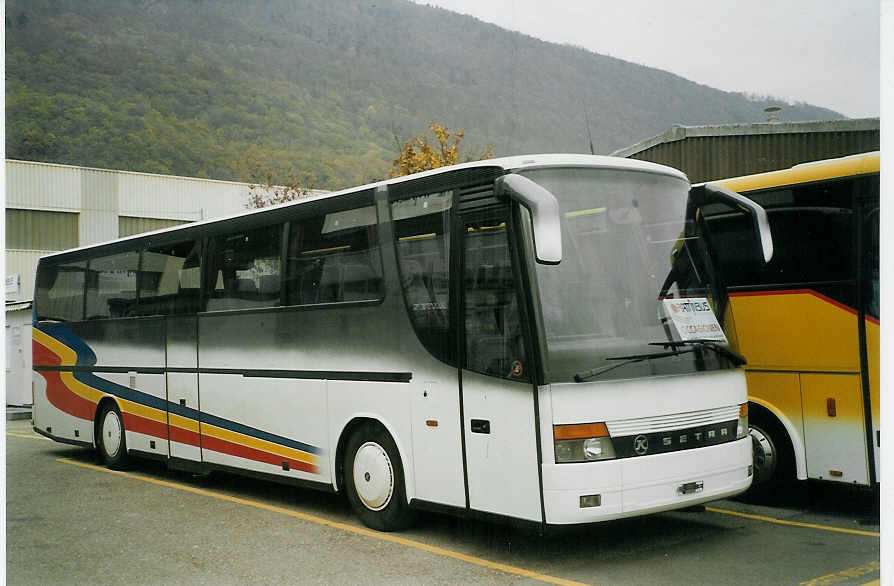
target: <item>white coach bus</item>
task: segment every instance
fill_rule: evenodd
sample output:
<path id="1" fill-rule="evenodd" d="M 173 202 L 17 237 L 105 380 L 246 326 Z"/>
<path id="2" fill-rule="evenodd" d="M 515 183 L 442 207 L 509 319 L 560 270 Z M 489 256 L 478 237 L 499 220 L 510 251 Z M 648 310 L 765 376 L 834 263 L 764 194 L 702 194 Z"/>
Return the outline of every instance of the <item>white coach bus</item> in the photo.
<path id="1" fill-rule="evenodd" d="M 740 493 L 751 483 L 751 441 L 748 435 L 746 390 L 740 357 L 728 349 L 722 330 L 726 292 L 712 269 L 710 244 L 700 236 L 700 205 L 725 197 L 752 213 L 764 247 L 754 262 L 773 254 L 761 207 L 724 190 L 692 190 L 682 172 L 635 160 L 579 155 L 536 155 L 464 164 L 219 219 L 187 225 L 50 255 L 39 261 L 34 316 L 34 429 L 56 441 L 96 448 L 109 467 L 123 468 L 133 456 L 163 459 L 170 467 L 200 472 L 226 470 L 344 493 L 364 524 L 383 531 L 407 527 L 418 509 L 519 519 L 541 524 L 587 523 L 679 508 Z"/>

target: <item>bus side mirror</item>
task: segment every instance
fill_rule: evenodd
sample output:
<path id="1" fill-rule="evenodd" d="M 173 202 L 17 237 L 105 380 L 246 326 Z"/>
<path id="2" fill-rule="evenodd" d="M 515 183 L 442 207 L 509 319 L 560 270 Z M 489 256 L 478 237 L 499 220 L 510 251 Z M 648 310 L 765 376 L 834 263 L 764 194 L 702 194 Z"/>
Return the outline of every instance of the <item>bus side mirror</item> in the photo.
<path id="1" fill-rule="evenodd" d="M 500 199 L 509 198 L 520 203 L 530 211 L 532 219 L 535 255 L 538 263 L 545 264 L 560 264 L 562 257 L 562 247 L 559 205 L 554 195 L 548 190 L 526 177 L 516 174 L 508 174 L 497 178 L 494 185 L 496 198 Z"/>
<path id="2" fill-rule="evenodd" d="M 719 185 L 707 183 L 690 188 L 687 217 L 693 217 L 697 209 L 711 203 L 722 203 L 740 211 L 752 219 L 754 232 L 758 239 L 763 263 L 769 263 L 774 253 L 773 242 L 767 214 L 763 207 L 748 198 Z"/>

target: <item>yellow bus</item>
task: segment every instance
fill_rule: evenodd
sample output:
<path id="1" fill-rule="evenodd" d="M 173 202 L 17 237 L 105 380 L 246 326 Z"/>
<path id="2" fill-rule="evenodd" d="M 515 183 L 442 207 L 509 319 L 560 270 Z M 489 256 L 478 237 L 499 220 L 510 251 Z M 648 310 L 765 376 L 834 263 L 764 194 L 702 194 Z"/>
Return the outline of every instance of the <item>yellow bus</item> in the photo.
<path id="1" fill-rule="evenodd" d="M 751 228 L 739 212 L 716 205 L 705 213 L 729 295 L 725 326 L 733 348 L 748 358 L 746 370 L 755 465 L 754 495 L 768 496 L 792 479 L 814 479 L 874 487 L 879 480 L 879 181 L 880 155 L 876 152 L 798 165 L 789 169 L 712 182 L 744 195 L 763 206 L 768 214 L 775 250 L 773 261 L 761 266 L 740 261 L 737 252 L 751 237 Z"/>

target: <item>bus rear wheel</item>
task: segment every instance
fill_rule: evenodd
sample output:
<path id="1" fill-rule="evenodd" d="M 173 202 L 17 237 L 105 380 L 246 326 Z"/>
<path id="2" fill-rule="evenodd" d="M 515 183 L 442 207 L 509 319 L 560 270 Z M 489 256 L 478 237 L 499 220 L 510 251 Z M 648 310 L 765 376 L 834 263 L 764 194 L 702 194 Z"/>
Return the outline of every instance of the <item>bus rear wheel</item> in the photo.
<path id="1" fill-rule="evenodd" d="M 403 470 L 398 451 L 392 437 L 384 428 L 371 424 L 364 424 L 351 435 L 346 446 L 344 464 L 344 481 L 347 497 L 353 509 L 362 522 L 369 527 L 381 531 L 394 531 L 403 529 L 411 525 L 415 516 L 407 504 Z"/>
<path id="2" fill-rule="evenodd" d="M 120 470 L 125 468 L 128 462 L 124 424 L 120 411 L 114 403 L 109 402 L 102 409 L 100 413 L 97 446 L 104 462 L 111 469 Z"/>

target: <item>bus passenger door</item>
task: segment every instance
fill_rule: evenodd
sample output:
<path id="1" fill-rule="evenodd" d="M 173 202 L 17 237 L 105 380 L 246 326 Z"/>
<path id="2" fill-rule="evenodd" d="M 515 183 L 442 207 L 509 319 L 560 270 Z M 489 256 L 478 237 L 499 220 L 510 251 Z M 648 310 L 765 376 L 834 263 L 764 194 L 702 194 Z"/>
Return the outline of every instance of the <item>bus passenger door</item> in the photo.
<path id="1" fill-rule="evenodd" d="M 169 453 L 171 458 L 201 462 L 199 423 L 199 396 L 197 362 L 197 316 L 173 316 L 166 318 L 166 363 Z"/>
<path id="2" fill-rule="evenodd" d="M 868 439 L 874 459 L 874 481 L 878 483 L 881 476 L 880 467 L 880 320 L 880 215 L 878 189 L 878 178 L 875 177 L 866 201 L 861 203 L 860 211 L 861 231 L 860 240 L 861 244 L 860 251 L 863 265 L 861 269 L 861 307 L 862 323 L 860 324 L 862 381 L 868 419 Z"/>
<path id="3" fill-rule="evenodd" d="M 534 394 L 521 326 L 520 309 L 509 241 L 509 206 L 499 205 L 462 213 L 461 218 L 461 320 L 461 384 L 469 505 L 474 510 L 538 521 L 542 520 L 537 450 Z"/>

